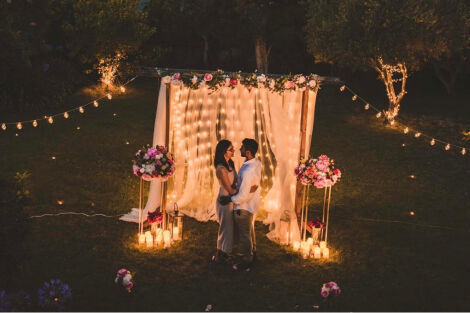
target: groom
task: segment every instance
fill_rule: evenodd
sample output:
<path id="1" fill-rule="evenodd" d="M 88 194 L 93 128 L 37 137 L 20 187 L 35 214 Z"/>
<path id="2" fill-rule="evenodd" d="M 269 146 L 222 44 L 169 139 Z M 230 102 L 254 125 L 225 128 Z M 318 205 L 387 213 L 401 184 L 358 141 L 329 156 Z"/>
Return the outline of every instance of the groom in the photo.
<path id="1" fill-rule="evenodd" d="M 254 230 L 254 217 L 258 210 L 260 203 L 260 194 L 261 188 L 257 188 L 255 192 L 249 192 L 252 185 L 260 186 L 261 178 L 261 163 L 259 159 L 254 157 L 258 150 L 258 143 L 253 139 L 245 138 L 240 149 L 241 155 L 245 160 L 238 173 L 238 181 L 239 189 L 238 193 L 232 196 L 227 196 L 219 200 L 222 202 L 234 202 L 234 214 L 235 226 L 238 230 L 239 240 L 242 256 L 242 262 L 233 266 L 235 270 L 249 270 L 254 257 L 256 254 L 256 246 Z"/>

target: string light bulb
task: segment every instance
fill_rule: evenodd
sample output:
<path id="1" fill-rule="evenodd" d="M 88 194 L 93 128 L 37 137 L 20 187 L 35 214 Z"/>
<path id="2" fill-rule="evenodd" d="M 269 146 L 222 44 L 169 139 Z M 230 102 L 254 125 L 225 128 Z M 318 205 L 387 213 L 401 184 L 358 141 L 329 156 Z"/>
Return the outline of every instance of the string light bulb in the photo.
<path id="1" fill-rule="evenodd" d="M 48 121 L 51 125 L 53 123 L 53 119 L 51 115 L 48 119 Z"/>
<path id="2" fill-rule="evenodd" d="M 352 101 L 356 101 L 357 99 L 357 95 L 355 95 L 352 97 Z"/>
<path id="3" fill-rule="evenodd" d="M 4 123 L 2 123 L 1 128 L 4 130 L 8 129 L 7 128 L 6 124 Z"/>
<path id="4" fill-rule="evenodd" d="M 379 111 L 376 115 L 376 118 L 380 118 L 382 115 L 381 111 L 380 113 Z"/>
<path id="5" fill-rule="evenodd" d="M 433 146 L 435 145 L 435 139 L 434 138 L 430 141 L 430 145 Z"/>
<path id="6" fill-rule="evenodd" d="M 450 144 L 447 144 L 445 147 L 445 149 L 446 151 L 450 150 L 451 147 Z"/>
<path id="7" fill-rule="evenodd" d="M 17 129 L 21 130 L 22 129 L 22 125 L 21 122 L 18 122 L 17 125 Z"/>
<path id="8" fill-rule="evenodd" d="M 466 153 L 466 149 L 464 148 L 462 148 L 461 153 L 463 155 L 467 154 Z"/>
<path id="9" fill-rule="evenodd" d="M 422 135 L 420 134 L 422 133 L 419 132 L 415 133 L 414 137 L 415 135 L 415 138 L 418 138 Z"/>
<path id="10" fill-rule="evenodd" d="M 94 107 L 98 107 L 99 105 L 98 101 L 96 100 L 94 100 L 93 103 Z"/>
<path id="11" fill-rule="evenodd" d="M 367 103 L 364 107 L 365 110 L 368 110 L 370 107 L 369 103 Z"/>
<path id="12" fill-rule="evenodd" d="M 33 127 L 37 127 L 38 125 L 37 121 L 35 119 L 32 123 Z"/>
<path id="13" fill-rule="evenodd" d="M 79 112 L 82 113 L 84 113 L 84 108 L 80 106 L 79 108 Z"/>
<path id="14" fill-rule="evenodd" d="M 67 119 L 69 118 L 69 116 L 68 112 L 65 112 L 64 114 L 64 118 Z"/>
<path id="15" fill-rule="evenodd" d="M 112 95 L 109 93 L 108 92 L 107 97 L 110 101 L 112 99 Z"/>
<path id="16" fill-rule="evenodd" d="M 121 85 L 120 90 L 123 94 L 126 90 L 127 89 L 123 86 L 122 87 Z"/>
<path id="17" fill-rule="evenodd" d="M 340 91 L 343 92 L 345 89 L 345 85 L 343 85 L 340 87 Z"/>
<path id="18" fill-rule="evenodd" d="M 407 127 L 405 127 L 404 132 L 406 135 L 409 131 L 409 128 Z"/>

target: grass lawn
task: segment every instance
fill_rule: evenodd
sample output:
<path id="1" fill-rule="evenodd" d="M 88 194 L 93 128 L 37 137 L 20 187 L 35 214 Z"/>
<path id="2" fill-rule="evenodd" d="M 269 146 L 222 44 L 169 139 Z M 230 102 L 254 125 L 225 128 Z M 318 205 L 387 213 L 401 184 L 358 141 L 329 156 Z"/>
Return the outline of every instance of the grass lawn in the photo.
<path id="1" fill-rule="evenodd" d="M 332 254 L 330 262 L 306 260 L 267 239 L 268 226 L 257 223 L 259 261 L 251 273 L 233 272 L 230 268 L 211 265 L 208 260 L 215 251 L 217 226 L 215 222 L 201 223 L 189 218 L 184 219 L 186 240 L 165 251 L 140 249 L 135 245 L 137 225 L 120 221 L 116 218 L 69 216 L 46 217 L 31 220 L 31 231 L 25 242 L 28 257 L 22 261 L 13 283 L 0 289 L 25 290 L 34 296 L 44 281 L 57 277 L 70 285 L 73 297 L 66 310 L 76 311 L 201 311 L 210 303 L 216 311 L 313 311 L 318 304 L 319 310 L 348 311 L 470 311 L 470 301 L 467 283 L 470 273 L 469 193 L 470 179 L 470 156 L 462 156 L 456 151 L 445 152 L 442 146 L 432 148 L 425 141 L 382 126 L 375 118 L 333 87 L 325 87 L 319 92 L 311 155 L 326 154 L 334 158 L 343 175 L 341 182 L 334 186 L 329 238 Z M 17 138 L 11 129 L 0 134 L 0 170 L 3 178 L 11 178 L 16 171 L 31 171 L 32 206 L 27 208 L 28 215 L 69 211 L 115 215 L 126 213 L 138 204 L 138 180 L 131 173 L 132 154 L 143 144 L 151 143 L 157 94 L 156 82 L 139 78 L 124 96 L 117 96 L 110 102 L 104 101 L 99 109 L 87 108 L 85 115 L 74 113 L 69 120 L 58 118 L 52 126 L 43 122 L 35 129 L 26 125 Z M 412 126 L 417 125 L 429 133 L 458 142 L 457 126 L 434 127 L 439 119 L 405 114 Z M 113 282 L 116 272 L 121 266 L 132 270 L 136 285 L 131 295 L 125 295 Z M 319 297 L 322 283 L 335 280 L 343 291 L 338 297 L 324 301 Z M 318 216 L 323 192 L 313 190 L 309 216 Z M 78 95 L 73 101 L 81 100 L 86 96 Z M 65 201 L 61 207 L 57 200 Z"/>

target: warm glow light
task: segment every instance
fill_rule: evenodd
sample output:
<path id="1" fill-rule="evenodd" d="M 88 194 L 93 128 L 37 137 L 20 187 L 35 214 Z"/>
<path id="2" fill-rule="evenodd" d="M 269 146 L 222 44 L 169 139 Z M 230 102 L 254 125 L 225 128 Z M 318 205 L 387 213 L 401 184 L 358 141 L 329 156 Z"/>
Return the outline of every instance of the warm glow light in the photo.
<path id="1" fill-rule="evenodd" d="M 108 92 L 107 97 L 110 101 L 112 99 L 112 95 L 109 93 Z"/>
<path id="2" fill-rule="evenodd" d="M 1 128 L 4 130 L 8 129 L 7 128 L 6 124 L 4 123 L 2 123 Z"/>
<path id="3" fill-rule="evenodd" d="M 435 139 L 434 138 L 430 141 L 430 145 L 433 146 L 435 145 Z"/>
<path id="4" fill-rule="evenodd" d="M 353 101 L 356 101 L 357 99 L 357 95 L 354 95 L 352 98 Z"/>
<path id="5" fill-rule="evenodd" d="M 376 115 L 377 118 L 380 118 L 382 115 L 381 111 L 380 113 L 379 111 Z"/>
<path id="6" fill-rule="evenodd" d="M 63 205 L 64 202 L 61 200 L 57 200 L 57 204 L 59 205 Z"/>
<path id="7" fill-rule="evenodd" d="M 76 129 L 79 130 L 82 128 L 79 126 L 77 126 Z"/>
<path id="8" fill-rule="evenodd" d="M 413 215 L 414 217 L 415 213 L 414 211 L 410 211 L 409 213 L 412 217 Z"/>
<path id="9" fill-rule="evenodd" d="M 116 117 L 117 115 L 117 113 L 113 113 L 113 116 Z"/>
<path id="10" fill-rule="evenodd" d="M 392 126 L 395 124 L 395 120 L 391 120 L 390 123 Z"/>
<path id="11" fill-rule="evenodd" d="M 17 129 L 21 130 L 22 129 L 22 125 L 19 121 L 17 124 Z"/>
<path id="12" fill-rule="evenodd" d="M 64 114 L 64 118 L 68 119 L 69 117 L 69 116 L 68 112 L 65 112 Z"/>
<path id="13" fill-rule="evenodd" d="M 54 156 L 52 156 L 51 159 L 54 160 L 57 158 Z"/>
<path id="14" fill-rule="evenodd" d="M 466 153 L 466 149 L 464 148 L 462 148 L 461 153 L 463 155 L 467 154 Z"/>
<path id="15" fill-rule="evenodd" d="M 80 106 L 79 108 L 79 112 L 82 113 L 84 113 L 84 108 Z"/>
<path id="16" fill-rule="evenodd" d="M 51 125 L 53 123 L 53 119 L 51 115 L 48 119 L 48 121 Z"/>
<path id="17" fill-rule="evenodd" d="M 125 144 L 128 145 L 130 144 L 129 141 L 126 141 Z"/>
<path id="18" fill-rule="evenodd" d="M 368 110 L 370 107 L 369 103 L 367 103 L 364 107 L 365 110 Z"/>
<path id="19" fill-rule="evenodd" d="M 415 179 L 416 177 L 416 176 L 412 174 L 408 176 L 412 179 Z"/>
<path id="20" fill-rule="evenodd" d="M 36 120 L 35 119 L 32 123 L 33 127 L 37 127 L 38 124 Z"/>
<path id="21" fill-rule="evenodd" d="M 402 143 L 402 147 L 406 147 L 406 144 L 404 143 Z"/>
<path id="22" fill-rule="evenodd" d="M 421 134 L 422 133 L 419 132 L 415 133 L 414 137 L 415 136 L 417 138 L 421 136 Z"/>
<path id="23" fill-rule="evenodd" d="M 345 89 L 345 85 L 344 85 L 340 87 L 340 90 L 342 93 Z"/>
<path id="24" fill-rule="evenodd" d="M 126 90 L 127 89 L 123 86 L 121 86 L 120 89 L 123 94 Z"/>
<path id="25" fill-rule="evenodd" d="M 404 129 L 404 133 L 407 134 L 409 132 L 409 128 L 407 127 Z"/>
<path id="26" fill-rule="evenodd" d="M 93 103 L 94 107 L 98 107 L 99 105 L 98 101 L 96 100 L 94 100 Z"/>
<path id="27" fill-rule="evenodd" d="M 445 150 L 450 150 L 451 147 L 450 144 L 448 144 L 445 146 Z"/>

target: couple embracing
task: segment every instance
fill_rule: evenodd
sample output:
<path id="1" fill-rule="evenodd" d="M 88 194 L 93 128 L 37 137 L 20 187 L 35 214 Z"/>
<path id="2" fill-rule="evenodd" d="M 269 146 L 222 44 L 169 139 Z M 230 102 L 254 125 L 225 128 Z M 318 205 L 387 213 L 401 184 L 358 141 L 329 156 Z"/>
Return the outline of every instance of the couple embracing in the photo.
<path id="1" fill-rule="evenodd" d="M 218 142 L 215 153 L 214 162 L 216 173 L 220 186 L 216 209 L 219 225 L 217 244 L 217 252 L 213 259 L 216 263 L 225 263 L 232 264 L 232 249 L 234 242 L 238 241 L 240 252 L 243 258 L 241 262 L 232 266 L 236 270 L 249 270 L 253 262 L 256 258 L 256 241 L 254 229 L 255 216 L 258 210 L 260 203 L 261 161 L 255 157 L 258 150 L 258 143 L 253 139 L 245 138 L 240 149 L 241 156 L 246 158 L 237 175 L 232 158 L 234 156 L 235 150 L 231 142 L 225 139 Z"/>

